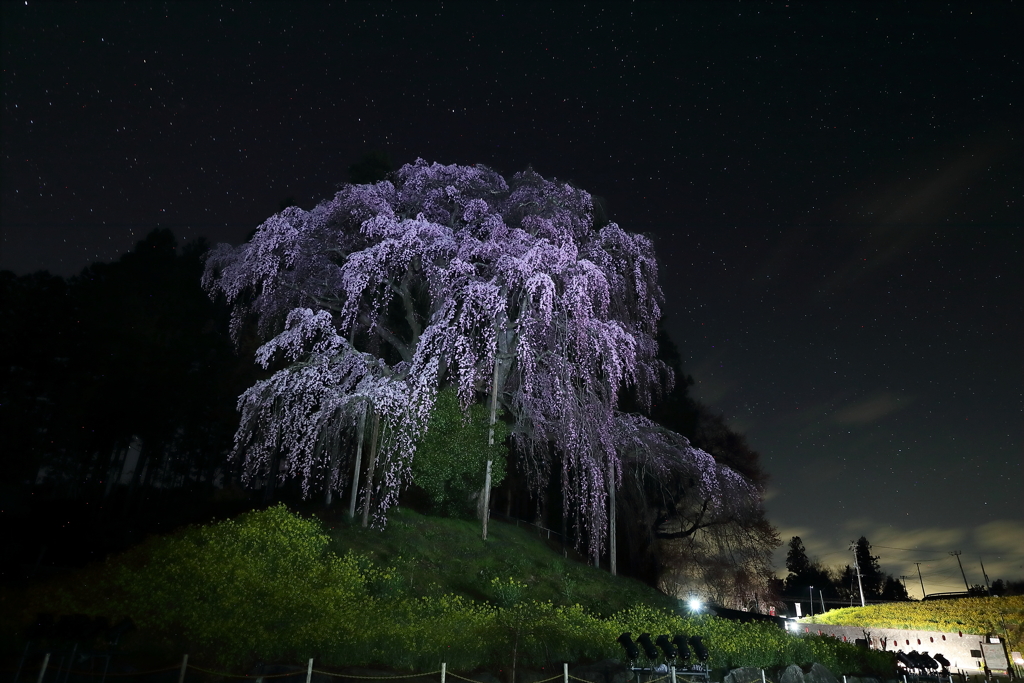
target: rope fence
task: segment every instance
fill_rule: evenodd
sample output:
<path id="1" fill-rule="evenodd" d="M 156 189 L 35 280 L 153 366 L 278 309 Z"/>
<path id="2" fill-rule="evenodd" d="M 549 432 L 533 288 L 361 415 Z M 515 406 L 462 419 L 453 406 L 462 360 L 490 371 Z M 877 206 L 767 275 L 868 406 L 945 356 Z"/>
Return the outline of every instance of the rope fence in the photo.
<path id="1" fill-rule="evenodd" d="M 268 679 L 305 677 L 304 683 L 313 683 L 313 674 L 334 678 L 373 681 L 403 680 L 417 678 L 433 678 L 441 683 L 447 683 L 446 679 L 450 677 L 466 683 L 489 683 L 464 676 L 448 670 L 445 662 L 439 670 L 419 673 L 372 676 L 313 669 L 313 659 L 309 659 L 304 671 L 298 667 L 291 671 L 263 674 L 236 674 L 211 670 L 188 663 L 188 655 L 184 654 L 180 663 L 146 671 L 114 672 L 109 671 L 109 655 L 103 671 L 83 671 L 63 667 L 63 656 L 58 667 L 50 667 L 51 653 L 46 651 L 35 678 L 35 683 L 68 683 L 71 677 L 82 678 L 99 677 L 101 683 L 107 678 L 142 677 L 178 670 L 177 683 L 185 683 L 186 673 L 192 671 L 224 679 L 247 679 L 258 683 Z M 645 678 L 642 683 L 708 683 L 707 673 L 697 674 L 695 679 L 688 677 L 686 672 L 677 672 L 675 667 L 670 667 L 668 673 L 654 678 Z M 562 674 L 530 682 L 535 683 L 554 683 L 559 680 L 563 683 L 593 683 L 593 681 L 570 674 L 568 663 L 563 663 Z M 21 678 L 22 668 L 20 664 L 12 683 L 32 683 L 30 678 Z M 635 673 L 662 673 L 649 669 L 629 668 Z M 47 670 L 57 670 L 51 679 L 47 680 Z"/>

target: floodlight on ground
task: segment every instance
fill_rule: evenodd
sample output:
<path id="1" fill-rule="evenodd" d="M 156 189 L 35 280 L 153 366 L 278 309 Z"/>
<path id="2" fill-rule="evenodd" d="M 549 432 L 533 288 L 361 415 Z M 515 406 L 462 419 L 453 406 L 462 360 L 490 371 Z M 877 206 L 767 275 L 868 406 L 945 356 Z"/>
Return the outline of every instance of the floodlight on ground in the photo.
<path id="1" fill-rule="evenodd" d="M 649 633 L 643 633 L 638 637 L 637 642 L 642 648 L 647 659 L 653 661 L 659 658 L 658 651 L 652 641 Z"/>
<path id="2" fill-rule="evenodd" d="M 668 635 L 659 635 L 655 641 L 656 645 L 661 649 L 664 654 L 666 660 L 673 660 L 676 656 L 676 650 L 670 641 Z"/>
<path id="3" fill-rule="evenodd" d="M 702 605 L 699 599 L 695 598 L 691 598 L 688 603 L 689 609 L 693 612 L 700 612 Z"/>
<path id="4" fill-rule="evenodd" d="M 624 632 L 618 637 L 617 641 L 621 644 L 625 651 L 627 659 L 630 661 L 636 660 L 639 656 L 639 651 L 632 639 L 630 632 Z"/>
<path id="5" fill-rule="evenodd" d="M 692 646 L 694 653 L 699 661 L 706 662 L 710 656 L 707 648 L 704 644 L 701 636 L 692 636 L 690 639 L 690 645 Z"/>
<path id="6" fill-rule="evenodd" d="M 671 640 L 677 651 L 677 656 L 680 662 L 687 662 L 690 658 L 690 650 L 687 644 L 688 640 L 686 635 L 678 634 Z"/>

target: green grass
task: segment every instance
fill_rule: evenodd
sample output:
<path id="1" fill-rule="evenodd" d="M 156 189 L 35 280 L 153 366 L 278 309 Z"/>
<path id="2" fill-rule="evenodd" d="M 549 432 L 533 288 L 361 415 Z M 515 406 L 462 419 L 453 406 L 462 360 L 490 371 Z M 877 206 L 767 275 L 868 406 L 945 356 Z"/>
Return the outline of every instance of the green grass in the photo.
<path id="1" fill-rule="evenodd" d="M 346 515 L 325 519 L 325 527 L 332 538 L 331 549 L 340 555 L 350 551 L 370 557 L 377 565 L 395 568 L 399 584 L 395 588 L 414 596 L 423 597 L 450 593 L 474 600 L 495 601 L 491 583 L 493 579 L 513 579 L 526 585 L 524 598 L 568 606 L 579 604 L 595 615 L 607 616 L 638 604 L 675 611 L 678 601 L 635 579 L 611 576 L 609 572 L 575 560 L 576 554 L 570 549 L 564 558 L 559 543 L 540 537 L 537 528 L 490 520 L 488 541 L 481 540 L 481 522 L 423 515 L 408 509 L 393 510 L 386 529 L 361 528 L 358 517 L 354 523 L 347 522 Z"/>

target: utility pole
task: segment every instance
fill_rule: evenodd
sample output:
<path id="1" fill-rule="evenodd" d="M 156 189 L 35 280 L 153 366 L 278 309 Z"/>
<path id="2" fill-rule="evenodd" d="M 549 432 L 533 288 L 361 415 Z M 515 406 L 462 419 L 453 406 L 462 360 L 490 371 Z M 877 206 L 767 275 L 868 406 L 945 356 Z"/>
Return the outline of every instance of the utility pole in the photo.
<path id="1" fill-rule="evenodd" d="M 911 578 L 913 578 L 909 576 L 901 575 L 899 578 L 903 581 L 904 589 L 908 596 L 909 598 L 909 595 L 906 583 L 906 579 Z"/>
<path id="2" fill-rule="evenodd" d="M 850 549 L 854 552 L 855 569 L 857 577 L 859 590 L 860 594 L 861 604 L 862 607 L 866 606 L 863 590 L 861 575 L 859 568 L 859 564 L 857 560 L 857 552 L 856 554 L 857 547 L 855 542 L 851 542 Z"/>
<path id="3" fill-rule="evenodd" d="M 963 579 L 965 583 L 965 587 L 968 592 L 970 591 L 970 587 L 966 578 L 960 559 L 961 551 L 957 550 L 958 551 L 951 551 L 949 554 L 956 557 L 959 566 L 962 574 Z"/>
<path id="4" fill-rule="evenodd" d="M 991 598 L 991 588 L 989 578 L 985 570 L 983 562 L 979 556 L 979 562 L 980 562 L 987 593 Z"/>
<path id="5" fill-rule="evenodd" d="M 926 595 L 920 568 L 920 562 L 915 562 L 918 571 L 922 592 L 922 601 L 926 596 Z"/>

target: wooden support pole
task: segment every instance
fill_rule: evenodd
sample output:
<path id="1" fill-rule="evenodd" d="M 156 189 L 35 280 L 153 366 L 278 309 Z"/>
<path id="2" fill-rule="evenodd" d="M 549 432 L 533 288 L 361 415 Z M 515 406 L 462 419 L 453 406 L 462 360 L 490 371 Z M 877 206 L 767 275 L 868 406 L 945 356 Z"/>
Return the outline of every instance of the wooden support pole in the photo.
<path id="1" fill-rule="evenodd" d="M 371 445 L 370 460 L 366 483 L 367 492 L 365 497 L 362 518 L 362 527 L 368 527 L 369 512 L 373 489 L 374 473 L 377 457 L 379 429 L 379 414 L 374 410 L 374 418 Z"/>
<path id="2" fill-rule="evenodd" d="M 487 541 L 490 498 L 492 471 L 493 461 L 488 453 L 485 474 L 485 480 L 482 495 L 482 539 Z M 496 420 L 496 414 L 499 372 L 498 367 L 499 361 L 496 355 L 494 362 L 490 411 L 488 446 L 494 446 L 494 428 Z"/>
<path id="3" fill-rule="evenodd" d="M 46 652 L 42 663 L 37 681 L 37 683 L 43 683 L 44 676 L 51 656 L 49 652 Z"/>
<path id="4" fill-rule="evenodd" d="M 364 438 L 364 432 L 366 413 L 366 405 L 364 402 L 357 428 L 357 445 L 354 474 L 350 500 L 349 517 L 350 520 L 354 519 L 358 493 L 361 465 L 361 461 Z"/>

